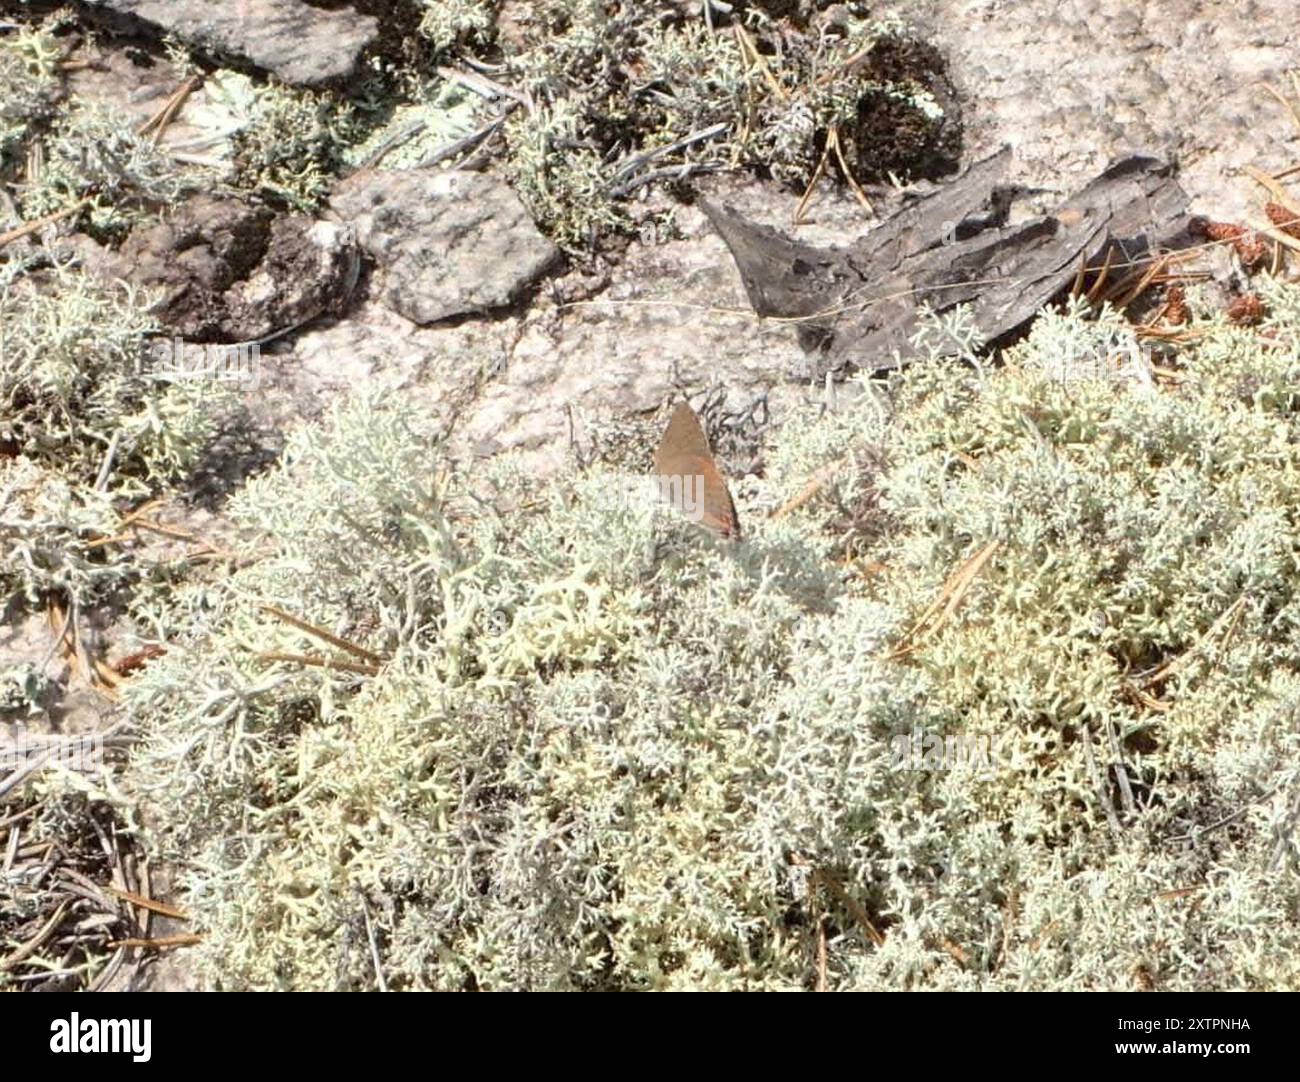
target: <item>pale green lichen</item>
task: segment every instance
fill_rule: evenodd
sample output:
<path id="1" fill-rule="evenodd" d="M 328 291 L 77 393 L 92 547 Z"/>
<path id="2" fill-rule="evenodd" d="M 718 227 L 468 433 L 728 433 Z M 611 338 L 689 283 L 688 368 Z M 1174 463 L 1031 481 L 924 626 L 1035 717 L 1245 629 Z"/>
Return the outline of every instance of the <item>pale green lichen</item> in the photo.
<path id="1" fill-rule="evenodd" d="M 44 144 L 44 159 L 39 171 L 25 188 L 21 205 L 28 219 L 62 211 L 86 202 L 88 224 L 103 235 L 116 236 L 161 206 L 174 202 L 193 185 L 178 171 L 169 157 L 146 137 L 142 137 L 113 110 L 103 105 L 77 106 L 59 116 Z"/>
<path id="2" fill-rule="evenodd" d="M 775 507 L 824 469 L 822 487 L 792 515 L 766 521 L 743 503 L 748 541 L 726 548 L 663 511 L 610 501 L 611 477 L 598 470 L 542 483 L 507 460 L 460 479 L 402 411 L 363 401 L 293 438 L 280 469 L 254 482 L 232 509 L 268 553 L 224 583 L 193 588 L 139 618 L 169 638 L 169 654 L 131 683 L 126 699 L 146 738 L 131 772 L 206 936 L 197 959 L 208 982 L 224 987 L 376 987 L 371 935 L 386 986 L 401 988 L 795 988 L 816 984 L 821 926 L 833 988 L 1294 988 L 1300 980 L 1300 899 L 1294 811 L 1300 786 L 1300 530 L 1300 291 L 1269 282 L 1270 338 L 1203 319 L 1176 388 L 1103 370 L 1062 370 L 1061 350 L 1122 344 L 1128 333 L 1112 314 L 1045 316 L 1000 369 L 925 359 L 839 412 L 790 424 L 771 450 L 757 502 Z M 893 770 L 895 739 L 916 731 L 987 739 L 998 751 L 987 769 Z M 386 657 L 373 676 L 273 660 L 271 653 L 350 656 L 266 613 L 270 603 Z M 998 544 L 962 600 L 923 636 L 907 634 L 958 568 L 993 541 Z M 1134 804 L 1121 797 L 1116 754 L 1122 757 Z"/>
<path id="3" fill-rule="evenodd" d="M 121 495 L 139 495 L 148 485 L 182 474 L 195 460 L 210 432 L 197 403 L 206 396 L 219 397 L 215 389 L 200 382 L 169 383 L 156 378 L 147 361 L 145 340 L 159 329 L 148 309 L 149 299 L 120 284 L 106 284 L 56 261 L 44 273 L 0 281 L 0 419 L 4 435 L 22 454 L 58 468 L 73 480 L 94 481 L 109 458 L 105 488 Z"/>
<path id="4" fill-rule="evenodd" d="M 251 88 L 243 104 L 246 114 L 234 135 L 238 185 L 263 198 L 297 211 L 311 211 L 320 206 L 343 162 L 346 147 L 360 136 L 354 128 L 354 113 L 349 103 L 328 94 L 270 84 Z"/>
<path id="5" fill-rule="evenodd" d="M 496 6 L 486 0 L 419 0 L 420 6 L 424 9 L 418 31 L 438 50 L 450 50 L 458 46 L 482 45 L 493 40 L 496 24 Z"/>
<path id="6" fill-rule="evenodd" d="M 51 592 L 81 601 L 93 600 L 125 581 L 127 567 L 118 554 L 95 552 L 87 546 L 93 538 L 110 534 L 119 518 L 108 495 L 89 486 L 73 484 L 55 472 L 21 457 L 0 459 L 0 605 L 19 600 L 34 606 Z"/>
<path id="7" fill-rule="evenodd" d="M 508 35 L 497 34 L 504 66 L 500 78 L 525 95 L 528 105 L 506 124 L 506 172 L 543 228 L 568 250 L 587 250 L 602 236 L 629 229 L 636 212 L 628 204 L 648 173 L 655 184 L 702 169 L 756 167 L 801 188 L 816 174 L 829 131 L 838 131 L 844 162 L 857 180 L 925 167 L 931 152 L 956 135 L 956 124 L 916 79 L 927 75 L 933 58 L 912 48 L 897 25 L 870 21 L 859 4 L 844 5 L 839 19 L 816 30 L 779 27 L 757 6 L 750 6 L 729 25 L 710 26 L 702 18 L 584 0 L 546 0 L 519 11 Z M 877 49 L 887 74 L 873 72 Z M 838 157 L 830 165 L 831 176 L 840 172 Z"/>
<path id="8" fill-rule="evenodd" d="M 17 163 L 24 145 L 34 125 L 47 121 L 54 115 L 56 98 L 59 90 L 58 64 L 63 54 L 51 34 L 41 29 L 20 29 L 16 33 L 0 36 L 0 172 L 7 170 Z"/>
<path id="9" fill-rule="evenodd" d="M 472 132 L 482 121 L 482 98 L 452 82 L 439 80 L 412 95 L 413 100 L 394 109 L 390 118 L 370 132 L 363 141 L 347 148 L 345 155 L 350 165 L 361 167 L 377 159 L 385 170 L 416 167 Z"/>
<path id="10" fill-rule="evenodd" d="M 166 383 L 155 379 L 146 361 L 146 338 L 157 327 L 144 298 L 121 286 L 105 284 L 56 261 L 41 273 L 25 273 L 22 262 L 10 265 L 0 279 L 0 436 L 5 449 L 0 461 L 0 600 L 22 595 L 31 604 L 48 591 L 61 591 L 81 602 L 121 582 L 124 571 L 113 549 L 101 550 L 90 544 L 96 536 L 111 535 L 121 501 L 139 498 L 185 477 L 214 435 L 217 412 L 230 398 L 223 389 L 198 382 Z"/>
<path id="11" fill-rule="evenodd" d="M 959 126 L 925 84 L 938 76 L 938 56 L 913 42 L 901 24 L 874 19 L 863 4 L 840 5 L 814 26 L 803 11 L 799 26 L 780 25 L 755 4 L 710 26 L 699 14 L 581 0 L 545 0 L 505 14 L 477 0 L 423 4 L 423 18 L 384 55 L 374 54 L 347 93 L 303 90 L 227 71 L 210 72 L 182 111 L 181 122 L 199 130 L 193 137 L 156 144 L 106 108 L 56 105 L 61 54 L 49 31 L 25 30 L 0 44 L 0 163 L 12 166 L 40 138 L 33 175 L 24 178 L 22 210 L 27 219 L 80 207 L 93 230 L 110 241 L 189 193 L 221 182 L 271 204 L 309 213 L 319 208 L 339 175 L 380 155 L 385 168 L 411 168 L 436 154 L 449 166 L 470 152 L 496 159 L 543 229 L 570 252 L 588 252 L 612 234 L 627 233 L 654 211 L 632 206 L 642 192 L 698 171 L 751 166 L 801 188 L 821 173 L 866 179 L 931 169 L 951 151 Z M 510 106 L 500 133 L 441 157 L 457 141 Z M 183 46 L 169 39 L 165 51 L 177 79 L 199 72 Z M 840 153 L 822 161 L 829 131 L 837 130 Z"/>

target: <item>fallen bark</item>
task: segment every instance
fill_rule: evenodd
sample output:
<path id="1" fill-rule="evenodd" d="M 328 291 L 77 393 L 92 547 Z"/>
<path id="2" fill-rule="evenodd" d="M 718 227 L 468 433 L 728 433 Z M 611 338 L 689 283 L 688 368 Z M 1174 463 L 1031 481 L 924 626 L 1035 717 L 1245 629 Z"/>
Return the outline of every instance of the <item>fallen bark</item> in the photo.
<path id="1" fill-rule="evenodd" d="M 794 241 L 773 229 L 750 222 L 728 207 L 702 200 L 703 209 L 734 258 L 756 314 L 795 319 L 800 342 L 814 359 L 815 375 L 849 369 L 887 369 L 906 363 L 914 353 L 910 342 L 923 304 L 938 312 L 966 303 L 987 342 L 998 342 L 1022 328 L 1036 312 L 1073 283 L 1081 265 L 1099 270 L 1109 249 L 1113 266 L 1142 260 L 1158 249 L 1181 246 L 1187 235 L 1187 197 L 1175 179 L 1172 165 L 1137 154 L 1116 160 L 1081 191 L 1048 214 L 1007 225 L 1011 202 L 1024 191 L 1005 182 L 1011 151 L 1004 149 L 972 165 L 952 182 L 910 204 L 849 246 L 820 248 Z"/>

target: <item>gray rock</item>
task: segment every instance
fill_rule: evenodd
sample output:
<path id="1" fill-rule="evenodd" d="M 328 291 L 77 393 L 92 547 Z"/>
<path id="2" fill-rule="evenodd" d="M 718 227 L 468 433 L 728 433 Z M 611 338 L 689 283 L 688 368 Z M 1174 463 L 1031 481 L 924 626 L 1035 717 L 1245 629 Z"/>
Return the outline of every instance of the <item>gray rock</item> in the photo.
<path id="1" fill-rule="evenodd" d="M 432 169 L 359 173 L 340 184 L 331 200 L 332 209 L 355 226 L 359 242 L 384 271 L 378 295 L 387 306 L 416 323 L 427 324 L 462 314 L 481 312 L 507 305 L 558 260 L 558 249 L 538 231 L 520 200 L 504 182 L 481 173 Z"/>
<path id="2" fill-rule="evenodd" d="M 287 83 L 311 86 L 351 75 L 363 50 L 378 36 L 377 19 L 357 14 L 351 8 L 323 9 L 295 0 L 241 0 L 235 3 L 214 3 L 210 0 L 85 0 L 90 7 L 122 18 L 135 28 L 154 33 L 170 33 L 194 47 L 221 57 L 235 57 L 272 73 Z"/>

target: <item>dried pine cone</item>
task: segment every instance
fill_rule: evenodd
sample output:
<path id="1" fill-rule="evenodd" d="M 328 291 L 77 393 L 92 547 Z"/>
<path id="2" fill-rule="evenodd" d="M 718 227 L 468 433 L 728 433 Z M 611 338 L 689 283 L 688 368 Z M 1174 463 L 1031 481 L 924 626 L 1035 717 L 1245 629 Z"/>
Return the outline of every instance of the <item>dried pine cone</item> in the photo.
<path id="1" fill-rule="evenodd" d="M 1300 216 L 1275 202 L 1268 202 L 1265 207 L 1265 211 L 1270 221 L 1282 231 L 1293 237 L 1300 239 Z"/>
<path id="2" fill-rule="evenodd" d="M 1183 287 L 1174 285 L 1170 287 L 1167 292 L 1164 314 L 1164 321 L 1170 325 L 1183 325 L 1188 321 L 1190 314 L 1186 301 Z"/>
<path id="3" fill-rule="evenodd" d="M 1246 231 L 1241 227 L 1230 223 L 1214 221 L 1203 217 L 1198 217 L 1193 219 L 1189 226 L 1189 230 L 1195 235 L 1203 236 L 1212 240 L 1223 241 L 1235 240 Z"/>
<path id="4" fill-rule="evenodd" d="M 1188 228 L 1193 232 L 1212 240 L 1232 243 L 1245 267 L 1252 268 L 1262 261 L 1268 252 L 1265 239 L 1256 232 L 1235 224 L 1215 221 L 1204 218 L 1195 218 Z"/>
<path id="5" fill-rule="evenodd" d="M 1238 325 L 1248 325 L 1256 323 L 1261 319 L 1265 312 L 1265 305 L 1257 293 L 1239 295 L 1228 307 L 1227 314 L 1230 321 Z"/>

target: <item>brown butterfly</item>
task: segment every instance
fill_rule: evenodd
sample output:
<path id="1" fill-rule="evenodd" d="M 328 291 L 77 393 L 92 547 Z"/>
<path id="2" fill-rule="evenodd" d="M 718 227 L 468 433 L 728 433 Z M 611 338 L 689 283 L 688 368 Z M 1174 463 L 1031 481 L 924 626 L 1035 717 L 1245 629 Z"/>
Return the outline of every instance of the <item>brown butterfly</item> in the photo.
<path id="1" fill-rule="evenodd" d="M 654 464 L 661 494 L 679 510 L 717 536 L 738 541 L 741 537 L 740 524 L 730 492 L 715 462 L 706 436 L 695 412 L 685 400 L 676 405 L 654 460 Z"/>

